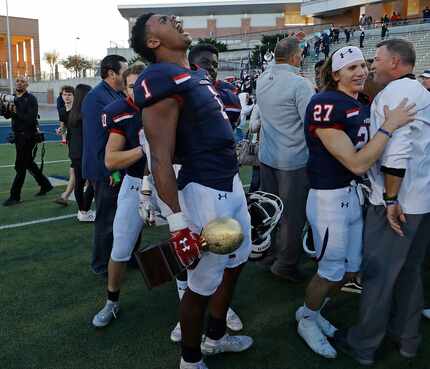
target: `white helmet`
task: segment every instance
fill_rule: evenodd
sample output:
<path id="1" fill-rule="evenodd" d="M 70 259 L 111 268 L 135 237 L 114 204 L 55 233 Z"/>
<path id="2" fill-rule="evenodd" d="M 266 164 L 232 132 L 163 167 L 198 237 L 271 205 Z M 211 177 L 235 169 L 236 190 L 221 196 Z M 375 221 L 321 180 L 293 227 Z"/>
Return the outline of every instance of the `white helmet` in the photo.
<path id="1" fill-rule="evenodd" d="M 281 199 L 275 195 L 261 191 L 257 191 L 247 194 L 248 210 L 251 217 L 251 228 L 252 250 L 250 257 L 250 260 L 257 260 L 264 257 L 270 247 L 270 235 L 271 233 L 278 223 L 282 215 L 283 209 L 283 204 Z"/>

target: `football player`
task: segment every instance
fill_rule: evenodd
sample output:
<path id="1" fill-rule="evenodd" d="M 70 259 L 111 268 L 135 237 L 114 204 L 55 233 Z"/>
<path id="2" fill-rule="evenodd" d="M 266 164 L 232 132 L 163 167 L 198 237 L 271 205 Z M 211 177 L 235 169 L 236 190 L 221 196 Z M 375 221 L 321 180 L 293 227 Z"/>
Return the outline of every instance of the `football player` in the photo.
<path id="1" fill-rule="evenodd" d="M 235 88 L 230 84 L 223 81 L 217 80 L 218 68 L 218 51 L 216 47 L 210 44 L 198 44 L 191 49 L 188 55 L 189 63 L 202 68 L 207 71 L 214 87 L 219 94 L 233 129 L 236 127 L 239 120 L 241 108 L 240 101 L 236 94 L 233 92 Z M 238 315 L 229 307 L 227 314 L 227 327 L 233 331 L 239 331 L 244 327 Z M 178 277 L 177 282 L 178 293 L 180 300 L 183 294 L 187 287 L 186 274 Z M 173 342 L 181 342 L 181 330 L 179 321 L 172 331 L 170 337 Z"/>
<path id="2" fill-rule="evenodd" d="M 109 324 L 113 318 L 117 316 L 119 309 L 119 297 L 122 278 L 142 229 L 144 221 L 139 215 L 138 209 L 139 201 L 139 192 L 146 165 L 146 158 L 143 147 L 139 143 L 139 133 L 142 129 L 140 117 L 140 109 L 133 103 L 133 86 L 138 76 L 144 69 L 144 64 L 135 64 L 127 69 L 123 75 L 126 88 L 127 98 L 116 101 L 106 106 L 102 114 L 102 124 L 109 132 L 109 137 L 106 148 L 105 159 L 106 167 L 111 170 L 125 169 L 125 175 L 119 192 L 117 208 L 113 225 L 113 246 L 108 266 L 107 299 L 105 305 L 94 317 L 92 322 L 95 327 L 103 327 Z"/>
<path id="3" fill-rule="evenodd" d="M 363 194 L 357 183 L 362 175 L 372 166 L 381 155 L 394 130 L 413 120 L 413 104 L 406 106 L 407 102 L 403 101 L 393 110 L 385 109 L 385 121 L 377 134 L 369 141 L 369 113 L 357 99 L 359 92 L 363 90 L 368 72 L 362 53 L 357 47 L 348 46 L 335 51 L 322 68 L 321 75 L 324 91 L 314 96 L 308 105 L 305 118 L 305 133 L 309 151 L 308 171 L 311 187 L 308 197 L 306 211 L 308 220 L 312 228 L 318 266 L 317 272 L 307 287 L 304 305 L 297 310 L 298 332 L 313 351 L 327 358 L 336 358 L 336 351 L 327 340 L 327 336 L 333 336 L 336 328 L 323 317 L 320 312 L 327 297 L 360 270 L 363 226 L 362 207 Z"/>
<path id="4" fill-rule="evenodd" d="M 224 352 L 238 352 L 248 349 L 253 343 L 252 338 L 245 336 L 229 336 L 226 332 L 226 316 L 238 277 L 251 252 L 250 221 L 245 195 L 239 176 L 232 128 L 219 95 L 209 79 L 204 69 L 191 69 L 186 54 L 192 38 L 183 30 L 182 25 L 175 17 L 148 13 L 139 17 L 132 29 L 131 44 L 135 52 L 150 62 L 150 66 L 139 76 L 134 89 L 135 102 L 142 109 L 142 120 L 151 155 L 151 170 L 159 197 L 171 210 L 167 217 L 171 234 L 170 241 L 181 263 L 188 268 L 188 286 L 181 301 L 180 312 L 180 321 L 182 332 L 182 354 L 180 369 L 207 369 L 202 359 L 202 353 L 209 355 Z M 234 218 L 240 222 L 244 235 L 244 241 L 234 253 L 227 255 L 218 255 L 208 252 L 201 253 L 201 240 L 199 234 L 206 223 L 221 216 Z M 209 309 L 206 337 L 202 343 L 203 322 L 207 305 Z M 177 180 L 173 168 L 174 161 L 182 164 Z"/>

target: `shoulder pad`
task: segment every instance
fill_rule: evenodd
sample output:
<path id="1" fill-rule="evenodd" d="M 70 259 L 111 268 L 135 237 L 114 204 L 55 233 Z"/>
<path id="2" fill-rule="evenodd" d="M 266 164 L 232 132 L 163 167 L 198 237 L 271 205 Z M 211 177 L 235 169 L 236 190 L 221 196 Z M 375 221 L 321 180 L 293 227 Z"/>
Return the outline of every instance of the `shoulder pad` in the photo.
<path id="1" fill-rule="evenodd" d="M 177 65 L 166 63 L 159 63 L 157 64 L 153 64 L 146 69 L 144 71 L 137 80 L 134 87 L 134 95 L 135 103 L 138 107 L 143 108 L 151 105 L 168 97 L 176 94 L 182 90 L 185 83 L 191 79 L 191 74 L 185 69 Z"/>
<path id="2" fill-rule="evenodd" d="M 116 129 L 123 130 L 124 126 L 128 119 L 134 118 L 136 113 L 131 106 L 129 106 L 126 99 L 121 99 L 113 102 L 109 104 L 103 109 L 101 118 L 103 127 L 109 130 L 112 129 Z"/>

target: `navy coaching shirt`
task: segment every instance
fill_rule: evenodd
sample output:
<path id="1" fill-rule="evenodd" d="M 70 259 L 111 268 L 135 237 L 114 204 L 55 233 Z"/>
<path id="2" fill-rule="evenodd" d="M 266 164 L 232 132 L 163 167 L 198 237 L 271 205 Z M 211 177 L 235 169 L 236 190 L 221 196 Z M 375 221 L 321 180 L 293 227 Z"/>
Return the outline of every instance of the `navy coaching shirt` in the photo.
<path id="1" fill-rule="evenodd" d="M 233 188 L 233 179 L 238 170 L 233 131 L 219 94 L 209 80 L 206 71 L 202 69 L 193 70 L 184 68 L 178 65 L 169 63 L 157 63 L 149 66 L 139 77 L 135 84 L 134 90 L 135 104 L 143 109 L 159 101 L 169 97 L 177 99 L 180 105 L 180 112 L 176 136 L 176 149 L 175 156 L 177 163 L 182 165 L 178 175 L 178 189 L 182 189 L 189 183 L 194 182 L 217 190 L 231 192 Z M 160 120 L 160 129 L 162 129 L 162 123 Z"/>
<path id="2" fill-rule="evenodd" d="M 340 163 L 335 157 L 330 154 L 314 131 L 319 128 L 329 128 L 343 130 L 351 140 L 354 146 L 359 149 L 365 145 L 369 139 L 369 132 L 370 122 L 369 109 L 354 98 L 339 91 L 326 91 L 313 96 L 307 107 L 305 118 L 305 134 L 306 140 L 309 150 L 309 158 L 307 167 L 310 183 L 310 187 L 314 189 L 335 189 L 348 186 L 352 180 L 357 179 L 355 175 Z"/>
<path id="3" fill-rule="evenodd" d="M 122 135 L 126 141 L 124 151 L 132 149 L 140 146 L 139 139 L 139 133 L 142 128 L 142 125 L 140 117 L 140 110 L 129 97 L 125 99 L 117 100 L 105 107 L 102 114 L 102 126 L 110 132 Z M 132 177 L 141 178 L 143 177 L 146 160 L 145 156 L 126 169 L 126 173 Z"/>
<path id="4" fill-rule="evenodd" d="M 119 99 L 123 99 L 125 95 L 121 91 L 117 91 L 110 87 L 105 81 L 101 81 L 98 85 L 93 88 L 86 96 L 83 101 L 81 110 L 83 123 L 83 142 L 82 171 L 83 178 L 95 181 L 102 180 L 111 175 L 110 171 L 104 165 L 105 149 L 108 137 L 108 132 L 102 127 L 101 115 L 103 108 L 112 102 Z"/>

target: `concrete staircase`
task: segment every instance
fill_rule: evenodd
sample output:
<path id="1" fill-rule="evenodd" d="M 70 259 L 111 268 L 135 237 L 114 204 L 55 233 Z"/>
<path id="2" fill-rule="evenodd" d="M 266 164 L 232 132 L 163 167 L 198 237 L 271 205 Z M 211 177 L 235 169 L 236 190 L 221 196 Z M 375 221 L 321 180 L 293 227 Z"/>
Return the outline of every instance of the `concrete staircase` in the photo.
<path id="1" fill-rule="evenodd" d="M 416 53 L 416 60 L 415 73 L 417 76 L 422 73 L 424 69 L 430 69 L 430 23 L 417 25 L 401 26 L 394 27 L 390 30 L 388 38 L 401 38 L 409 40 L 415 45 Z M 373 58 L 376 49 L 376 45 L 381 41 L 380 28 L 365 31 L 366 35 L 364 42 L 363 54 L 367 58 Z M 304 75 L 314 81 L 314 65 L 317 60 L 313 54 L 312 45 L 311 43 L 311 55 L 305 59 L 302 70 L 303 70 Z M 356 31 L 353 38 L 351 38 L 349 44 L 345 44 L 345 39 L 341 39 L 339 44 L 330 44 L 330 53 L 341 47 L 349 45 L 355 46 L 359 46 L 359 41 L 360 31 Z M 320 54 L 320 59 L 324 57 L 323 54 Z"/>

